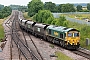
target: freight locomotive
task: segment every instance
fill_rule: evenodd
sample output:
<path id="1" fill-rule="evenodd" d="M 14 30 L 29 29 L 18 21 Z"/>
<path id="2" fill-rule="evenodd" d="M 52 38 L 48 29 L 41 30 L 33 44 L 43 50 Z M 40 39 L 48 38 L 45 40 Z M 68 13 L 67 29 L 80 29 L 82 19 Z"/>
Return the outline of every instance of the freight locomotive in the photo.
<path id="1" fill-rule="evenodd" d="M 47 41 L 49 41 L 53 43 L 57 44 L 68 49 L 78 49 L 80 45 L 79 43 L 80 39 L 80 33 L 77 29 L 64 27 L 62 26 L 49 25 L 40 23 L 34 22 L 30 20 L 26 20 L 22 19 L 19 18 L 19 24 L 22 29 L 32 34 L 37 37 L 41 38 Z"/>

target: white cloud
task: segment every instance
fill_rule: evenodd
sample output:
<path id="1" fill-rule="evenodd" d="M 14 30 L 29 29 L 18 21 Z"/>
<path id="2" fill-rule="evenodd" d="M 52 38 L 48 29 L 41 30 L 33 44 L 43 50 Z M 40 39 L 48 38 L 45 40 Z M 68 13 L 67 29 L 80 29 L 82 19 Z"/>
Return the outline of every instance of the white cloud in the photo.
<path id="1" fill-rule="evenodd" d="M 18 5 L 26 5 L 32 0 L 9 0 L 5 1 L 7 0 L 2 0 L 1 2 L 0 0 L 0 4 L 2 4 L 6 6 L 13 4 Z"/>

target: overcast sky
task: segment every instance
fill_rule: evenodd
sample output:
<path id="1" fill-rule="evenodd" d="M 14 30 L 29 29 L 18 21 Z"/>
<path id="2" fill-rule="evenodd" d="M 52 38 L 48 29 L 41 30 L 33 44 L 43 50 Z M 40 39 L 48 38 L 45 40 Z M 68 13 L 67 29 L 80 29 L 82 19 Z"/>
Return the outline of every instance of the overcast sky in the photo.
<path id="1" fill-rule="evenodd" d="M 28 3 L 29 2 L 32 0 L 1 0 L 0 3 L 1 4 L 5 5 L 6 6 L 11 5 L 9 4 L 21 5 L 25 5 L 25 7 Z M 51 1 L 51 2 L 59 4 L 66 3 L 90 3 L 90 0 L 40 0 L 43 2 L 47 2 Z"/>

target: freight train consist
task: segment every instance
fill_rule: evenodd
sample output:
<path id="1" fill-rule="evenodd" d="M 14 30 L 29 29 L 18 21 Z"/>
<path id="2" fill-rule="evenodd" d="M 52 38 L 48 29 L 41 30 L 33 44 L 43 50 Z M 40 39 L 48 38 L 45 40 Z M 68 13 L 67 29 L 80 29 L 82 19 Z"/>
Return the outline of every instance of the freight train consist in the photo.
<path id="1" fill-rule="evenodd" d="M 80 39 L 80 33 L 77 29 L 64 27 L 62 26 L 49 25 L 45 24 L 38 23 L 28 20 L 20 19 L 20 16 L 19 19 L 19 24 L 22 29 L 32 34 L 37 37 L 42 38 L 44 40 L 49 41 L 53 43 L 57 44 L 68 49 L 78 49 L 80 45 L 79 43 Z"/>

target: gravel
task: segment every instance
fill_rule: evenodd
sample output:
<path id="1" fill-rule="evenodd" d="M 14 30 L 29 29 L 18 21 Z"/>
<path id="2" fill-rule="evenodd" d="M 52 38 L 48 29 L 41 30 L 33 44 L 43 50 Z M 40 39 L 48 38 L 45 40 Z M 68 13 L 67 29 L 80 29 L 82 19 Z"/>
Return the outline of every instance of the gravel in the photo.
<path id="1" fill-rule="evenodd" d="M 66 55 L 68 56 L 74 60 L 83 60 L 81 59 L 85 60 L 89 60 L 81 56 L 75 54 L 68 50 L 55 46 L 53 47 L 55 48 L 50 47 L 51 44 L 42 40 L 41 38 L 41 40 L 33 36 L 31 36 L 35 43 L 40 52 L 44 58 L 46 60 L 56 60 L 58 58 L 56 57 L 50 57 L 50 55 L 55 55 L 56 50 L 57 51 L 61 52 Z"/>

